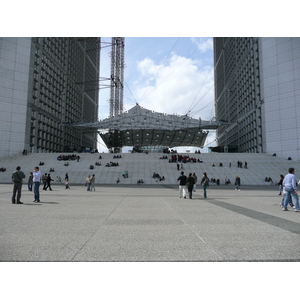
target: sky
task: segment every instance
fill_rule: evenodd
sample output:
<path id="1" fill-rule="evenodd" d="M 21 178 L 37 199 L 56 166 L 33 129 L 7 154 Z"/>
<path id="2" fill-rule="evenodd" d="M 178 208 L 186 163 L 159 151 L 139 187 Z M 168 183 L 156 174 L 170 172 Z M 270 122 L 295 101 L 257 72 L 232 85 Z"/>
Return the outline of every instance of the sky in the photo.
<path id="1" fill-rule="evenodd" d="M 210 120 L 215 116 L 214 109 L 214 81 L 213 58 L 213 38 L 207 37 L 125 37 L 125 53 L 124 86 L 123 111 L 128 110 L 137 104 L 145 108 L 164 113 L 183 115 L 188 114 L 193 118 L 200 118 L 203 120 Z M 106 47 L 101 50 L 100 77 L 110 77 L 110 47 Z M 109 89 L 100 89 L 99 120 L 109 116 Z M 207 152 L 207 146 L 214 146 L 215 134 L 213 130 L 208 137 L 204 148 L 200 152 Z M 186 147 L 174 148 L 181 152 L 188 150 L 195 152 L 196 148 Z M 100 152 L 108 151 L 100 140 L 98 147 Z M 105 44 L 111 42 L 111 37 L 101 39 Z"/>

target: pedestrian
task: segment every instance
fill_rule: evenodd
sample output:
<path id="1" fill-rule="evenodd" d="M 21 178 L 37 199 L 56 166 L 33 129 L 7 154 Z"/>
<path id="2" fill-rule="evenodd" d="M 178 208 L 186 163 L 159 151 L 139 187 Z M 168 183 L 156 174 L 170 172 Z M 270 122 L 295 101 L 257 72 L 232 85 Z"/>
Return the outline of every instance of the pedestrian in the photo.
<path id="1" fill-rule="evenodd" d="M 91 181 L 91 177 L 89 174 L 86 179 L 87 192 L 88 191 L 90 191 Z"/>
<path id="2" fill-rule="evenodd" d="M 44 190 L 46 190 L 47 184 L 47 175 L 49 174 L 45 173 L 46 174 L 42 175 L 43 189 Z"/>
<path id="3" fill-rule="evenodd" d="M 92 191 L 94 189 L 95 192 L 95 174 L 93 174 L 90 180 L 90 191 Z"/>
<path id="4" fill-rule="evenodd" d="M 295 212 L 300 212 L 299 201 L 297 190 L 296 179 L 294 173 L 294 168 L 289 168 L 289 173 L 284 177 L 283 184 L 285 188 L 286 193 L 284 199 L 283 207 L 283 211 L 287 211 L 288 210 L 287 207 L 289 201 L 289 197 L 292 196 L 294 198 L 295 204 Z"/>
<path id="5" fill-rule="evenodd" d="M 207 190 L 206 192 L 208 185 L 209 187 L 209 179 L 206 172 L 204 172 L 202 177 L 201 182 L 200 184 L 202 185 L 204 193 L 204 198 L 207 198 Z"/>
<path id="6" fill-rule="evenodd" d="M 189 195 L 189 198 L 192 199 L 192 194 L 193 188 L 195 181 L 193 175 L 192 177 L 192 173 L 189 173 L 189 176 L 187 178 L 187 187 Z"/>
<path id="7" fill-rule="evenodd" d="M 31 171 L 29 176 L 28 183 L 28 190 L 31 191 L 32 191 L 33 181 L 33 174 Z"/>
<path id="8" fill-rule="evenodd" d="M 45 189 L 46 191 L 48 187 L 51 192 L 52 190 L 51 185 L 51 181 L 53 181 L 53 180 L 50 175 L 50 174 L 49 172 L 46 178 L 46 185 Z"/>
<path id="9" fill-rule="evenodd" d="M 284 176 L 282 175 L 280 175 L 280 179 L 278 183 L 279 187 L 279 194 L 277 195 L 281 195 L 283 190 L 283 182 Z"/>
<path id="10" fill-rule="evenodd" d="M 179 197 L 182 198 L 182 197 L 186 198 L 186 193 L 187 193 L 186 189 L 187 177 L 185 176 L 183 171 L 181 171 L 181 177 L 180 175 L 177 179 L 177 182 L 179 182 Z"/>
<path id="11" fill-rule="evenodd" d="M 38 166 L 37 165 L 34 169 L 33 174 L 33 185 L 34 197 L 34 201 L 32 202 L 40 202 L 40 196 L 39 189 L 42 178 L 42 175 L 40 171 Z"/>
<path id="12" fill-rule="evenodd" d="M 70 189 L 69 182 L 69 176 L 67 172 L 65 175 L 65 189 Z"/>
<path id="13" fill-rule="evenodd" d="M 285 193 L 286 195 L 285 187 L 283 187 L 283 196 L 282 200 L 280 204 L 281 207 L 284 207 L 284 203 Z M 293 205 L 291 194 L 288 200 L 288 204 L 289 204 L 291 208 L 295 208 L 294 203 Z"/>
<path id="14" fill-rule="evenodd" d="M 197 176 L 194 172 L 193 174 L 194 180 L 195 182 L 193 188 L 193 192 L 196 192 L 196 186 L 197 180 Z"/>
<path id="15" fill-rule="evenodd" d="M 65 181 L 65 189 L 70 189 L 69 182 L 66 178 Z"/>
<path id="16" fill-rule="evenodd" d="M 240 187 L 241 183 L 240 177 L 237 175 L 236 174 L 235 182 L 236 188 L 234 189 L 240 191 Z"/>
<path id="17" fill-rule="evenodd" d="M 17 166 L 15 171 L 12 174 L 12 180 L 14 184 L 13 188 L 12 203 L 15 204 L 15 203 L 19 204 L 23 204 L 24 203 L 20 201 L 21 197 L 22 184 L 23 180 L 26 176 L 25 175 L 21 170 L 21 166 Z M 16 196 L 17 194 L 17 198 L 16 200 Z"/>

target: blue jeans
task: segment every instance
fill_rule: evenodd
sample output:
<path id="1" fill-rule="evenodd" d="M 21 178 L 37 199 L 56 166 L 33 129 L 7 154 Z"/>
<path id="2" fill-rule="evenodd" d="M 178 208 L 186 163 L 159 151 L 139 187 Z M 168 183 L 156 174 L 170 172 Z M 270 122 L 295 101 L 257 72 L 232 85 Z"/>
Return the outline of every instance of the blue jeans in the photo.
<path id="1" fill-rule="evenodd" d="M 40 182 L 34 182 L 33 184 L 34 196 L 34 200 L 38 202 L 40 202 L 40 196 L 39 192 Z"/>
<path id="2" fill-rule="evenodd" d="M 284 199 L 283 207 L 286 209 L 290 198 L 292 196 L 294 199 L 295 205 L 295 209 L 298 210 L 300 209 L 299 206 L 299 201 L 298 194 L 293 192 L 296 190 L 293 188 L 286 188 L 288 187 L 285 188 L 286 192 Z"/>
<path id="3" fill-rule="evenodd" d="M 32 191 L 32 186 L 33 182 L 31 181 L 29 181 L 28 184 L 28 190 L 31 191 Z"/>
<path id="4" fill-rule="evenodd" d="M 294 207 L 294 204 L 293 204 L 291 196 L 290 197 L 288 201 L 288 204 L 292 207 Z M 284 202 L 285 194 L 284 197 L 282 199 L 281 206 L 283 207 L 284 206 Z"/>

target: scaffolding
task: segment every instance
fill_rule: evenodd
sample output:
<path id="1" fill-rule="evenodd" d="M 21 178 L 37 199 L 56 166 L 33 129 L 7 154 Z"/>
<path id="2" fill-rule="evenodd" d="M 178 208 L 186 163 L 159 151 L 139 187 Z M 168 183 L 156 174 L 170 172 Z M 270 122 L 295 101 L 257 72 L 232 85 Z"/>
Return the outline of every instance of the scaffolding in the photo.
<path id="1" fill-rule="evenodd" d="M 116 116 L 123 112 L 123 98 L 124 76 L 124 37 L 112 37 L 111 63 L 111 75 L 110 80 L 111 78 L 110 93 L 110 117 Z"/>

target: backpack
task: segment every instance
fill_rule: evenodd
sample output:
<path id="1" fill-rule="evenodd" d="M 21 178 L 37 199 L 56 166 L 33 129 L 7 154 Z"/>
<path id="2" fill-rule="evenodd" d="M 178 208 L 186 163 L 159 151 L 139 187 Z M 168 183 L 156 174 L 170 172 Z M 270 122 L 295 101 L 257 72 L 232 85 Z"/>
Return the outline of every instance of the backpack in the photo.
<path id="1" fill-rule="evenodd" d="M 206 177 L 203 183 L 204 185 L 209 186 L 209 179 L 207 178 Z"/>

